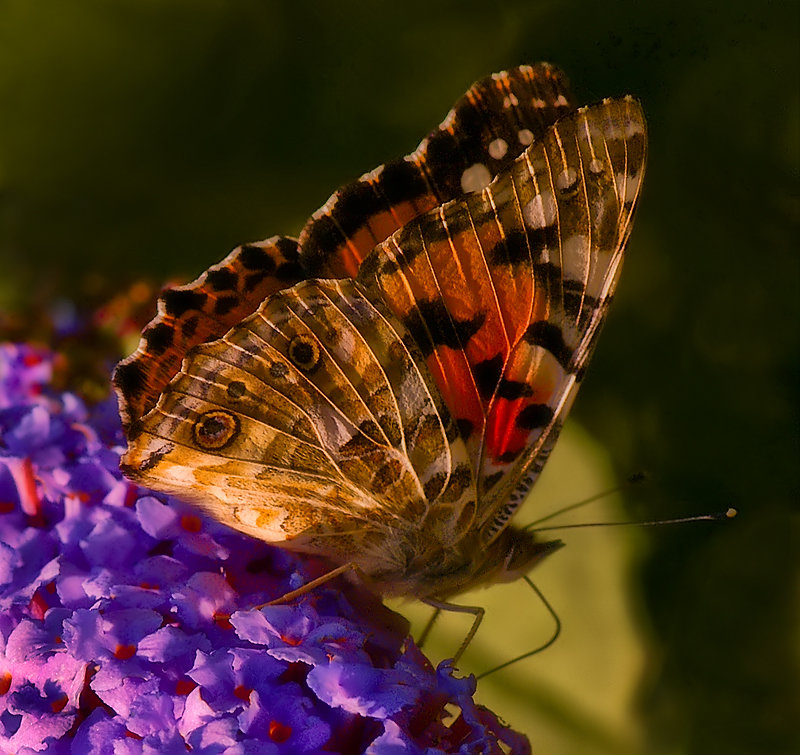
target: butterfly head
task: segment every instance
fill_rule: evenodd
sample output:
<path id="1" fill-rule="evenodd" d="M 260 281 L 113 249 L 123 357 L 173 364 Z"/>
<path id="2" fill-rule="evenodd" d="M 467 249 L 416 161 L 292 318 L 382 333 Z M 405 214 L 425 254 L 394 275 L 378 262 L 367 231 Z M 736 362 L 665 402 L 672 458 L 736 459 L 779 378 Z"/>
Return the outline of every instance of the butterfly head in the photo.
<path id="1" fill-rule="evenodd" d="M 562 547 L 564 543 L 560 540 L 542 541 L 537 539 L 533 533 L 514 527 L 507 527 L 485 551 L 485 556 L 471 586 L 487 586 L 494 583 L 515 581 L 527 573 L 544 558 Z"/>

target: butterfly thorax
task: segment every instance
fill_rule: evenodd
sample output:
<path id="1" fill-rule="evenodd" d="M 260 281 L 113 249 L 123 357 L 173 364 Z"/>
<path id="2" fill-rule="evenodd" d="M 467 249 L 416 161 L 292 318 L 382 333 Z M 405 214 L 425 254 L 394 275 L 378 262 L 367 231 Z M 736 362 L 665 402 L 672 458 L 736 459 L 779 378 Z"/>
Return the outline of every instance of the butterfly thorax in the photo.
<path id="1" fill-rule="evenodd" d="M 373 580 L 375 588 L 384 595 L 411 596 L 418 598 L 445 599 L 465 591 L 501 582 L 512 582 L 526 574 L 545 557 L 564 545 L 561 541 L 540 541 L 530 532 L 514 527 L 508 527 L 488 546 L 483 545 L 479 536 L 475 533 L 449 548 L 437 548 L 432 551 L 417 540 L 415 552 L 403 573 L 375 574 Z"/>

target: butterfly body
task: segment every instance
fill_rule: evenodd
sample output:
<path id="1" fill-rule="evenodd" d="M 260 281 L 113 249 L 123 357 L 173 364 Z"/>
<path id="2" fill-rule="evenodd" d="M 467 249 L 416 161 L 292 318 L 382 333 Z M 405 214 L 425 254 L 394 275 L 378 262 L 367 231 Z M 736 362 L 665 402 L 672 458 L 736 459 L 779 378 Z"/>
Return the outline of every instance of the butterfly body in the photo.
<path id="1" fill-rule="evenodd" d="M 136 354 L 121 364 L 115 377 L 129 441 L 122 468 L 136 482 L 189 499 L 224 523 L 268 542 L 357 566 L 381 593 L 441 599 L 473 586 L 517 578 L 557 546 L 508 524 L 548 457 L 579 383 L 615 287 L 643 172 L 646 146 L 644 120 L 638 103 L 627 97 L 571 112 L 553 68 L 524 68 L 477 83 L 439 130 L 412 155 L 365 176 L 336 194 L 312 219 L 298 242 L 277 238 L 238 249 L 190 286 L 166 292 Z M 457 180 L 439 170 L 438 150 L 459 158 Z M 489 164 L 497 175 L 489 184 L 480 179 Z M 332 278 L 307 275 L 314 266 Z M 508 152 L 515 136 L 519 154 Z"/>

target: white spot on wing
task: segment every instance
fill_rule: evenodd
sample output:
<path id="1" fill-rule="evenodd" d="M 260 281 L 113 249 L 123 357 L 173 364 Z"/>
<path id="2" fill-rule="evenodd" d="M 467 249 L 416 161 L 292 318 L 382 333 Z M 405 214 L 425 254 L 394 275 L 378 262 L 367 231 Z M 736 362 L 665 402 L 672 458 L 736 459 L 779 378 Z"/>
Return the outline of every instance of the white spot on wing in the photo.
<path id="1" fill-rule="evenodd" d="M 633 118 L 630 118 L 625 121 L 625 136 L 629 138 L 639 134 L 644 134 L 644 127 L 641 121 Z"/>
<path id="2" fill-rule="evenodd" d="M 461 188 L 466 193 L 481 191 L 491 183 L 493 177 L 485 164 L 477 163 L 469 167 L 462 173 L 461 180 Z"/>
<path id="3" fill-rule="evenodd" d="M 577 180 L 577 173 L 575 169 L 568 166 L 564 171 L 559 174 L 556 178 L 555 184 L 557 189 L 562 192 L 567 192 L 575 187 Z"/>
<path id="4" fill-rule="evenodd" d="M 552 192 L 546 191 L 541 194 L 535 196 L 523 207 L 523 217 L 526 225 L 531 228 L 543 228 L 551 225 L 555 222 L 557 213 L 555 199 Z"/>
<path id="5" fill-rule="evenodd" d="M 586 295 L 596 299 L 602 298 L 605 294 L 610 261 L 609 250 L 603 249 L 590 250 L 588 236 L 576 234 L 569 237 L 564 241 L 562 249 L 562 260 L 564 279 L 580 282 L 584 288 Z"/>
<path id="6" fill-rule="evenodd" d="M 589 260 L 589 239 L 584 235 L 577 234 L 568 237 L 563 243 L 562 252 L 562 261 L 564 278 L 570 280 L 584 281 L 586 277 L 586 273 Z"/>
<path id="7" fill-rule="evenodd" d="M 607 140 L 611 141 L 624 138 L 624 131 L 613 121 L 608 120 L 604 122 L 604 134 Z"/>
<path id="8" fill-rule="evenodd" d="M 640 175 L 632 175 L 620 172 L 615 175 L 615 179 L 618 195 L 621 202 L 625 203 L 629 203 L 635 200 L 638 190 L 640 179 Z"/>
<path id="9" fill-rule="evenodd" d="M 503 138 L 497 138 L 489 144 L 488 150 L 491 157 L 497 160 L 501 159 L 506 153 L 508 149 L 508 144 Z"/>
<path id="10" fill-rule="evenodd" d="M 528 129 L 521 129 L 518 133 L 518 137 L 520 144 L 526 146 L 530 145 L 533 141 L 534 137 L 533 132 Z"/>

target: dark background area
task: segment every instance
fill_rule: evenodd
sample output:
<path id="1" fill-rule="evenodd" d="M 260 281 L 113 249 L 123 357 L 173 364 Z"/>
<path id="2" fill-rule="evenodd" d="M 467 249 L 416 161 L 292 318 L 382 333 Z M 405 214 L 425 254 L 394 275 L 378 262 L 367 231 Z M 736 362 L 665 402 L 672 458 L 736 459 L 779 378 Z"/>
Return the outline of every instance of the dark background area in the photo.
<path id="1" fill-rule="evenodd" d="M 0 311 L 23 313 L 64 296 L 89 309 L 141 279 L 192 279 L 242 241 L 298 232 L 306 218 L 341 184 L 395 156 L 409 152 L 476 78 L 524 62 L 550 60 L 568 72 L 579 103 L 631 92 L 643 101 L 650 128 L 650 157 L 644 191 L 617 297 L 573 417 L 605 449 L 620 479 L 634 470 L 649 470 L 651 483 L 627 501 L 627 517 L 652 519 L 737 508 L 740 516 L 728 523 L 646 530 L 647 552 L 631 583 L 651 651 L 633 707 L 647 753 L 770 753 L 798 751 L 800 649 L 798 621 L 798 384 L 800 273 L 798 166 L 800 162 L 800 22 L 797 2 L 598 2 L 580 0 L 371 4 L 187 0 L 63 0 L 57 3 L 4 0 L 0 4 Z M 517 690 L 536 677 L 536 658 L 520 665 Z M 554 595 L 562 605 L 581 595 Z"/>

